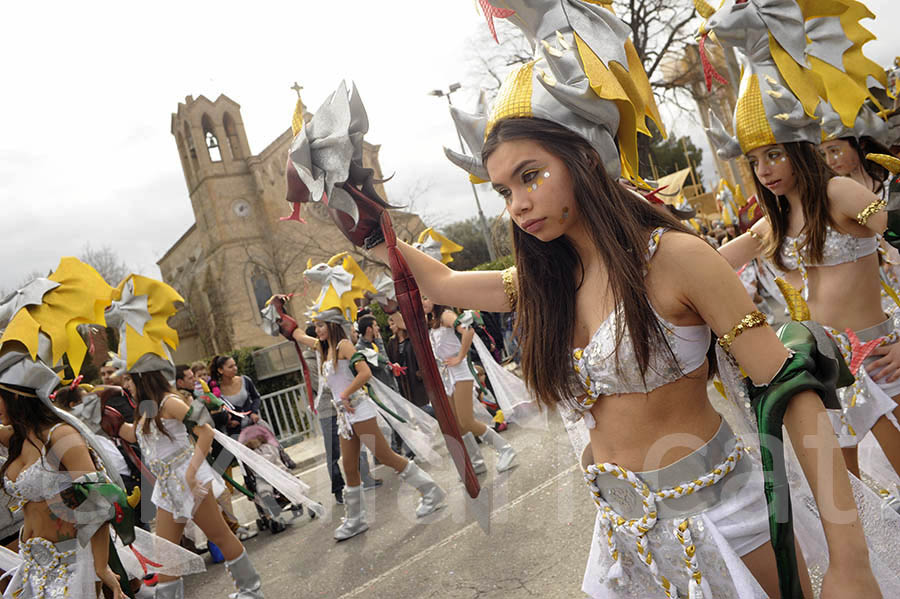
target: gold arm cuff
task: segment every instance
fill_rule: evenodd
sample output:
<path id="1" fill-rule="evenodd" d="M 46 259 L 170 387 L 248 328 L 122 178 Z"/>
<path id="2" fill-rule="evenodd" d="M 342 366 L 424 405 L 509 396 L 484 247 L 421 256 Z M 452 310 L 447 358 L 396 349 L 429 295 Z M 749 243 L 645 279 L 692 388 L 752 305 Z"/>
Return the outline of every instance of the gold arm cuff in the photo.
<path id="1" fill-rule="evenodd" d="M 757 310 L 748 314 L 736 325 L 727 333 L 721 336 L 718 340 L 718 344 L 726 351 L 730 351 L 730 347 L 738 336 L 746 330 L 761 326 L 767 326 L 768 324 L 765 314 Z"/>
<path id="2" fill-rule="evenodd" d="M 501 273 L 504 291 L 507 297 L 510 306 L 512 310 L 516 310 L 518 295 L 518 291 L 515 278 L 517 270 L 515 266 L 512 266 L 502 271 Z"/>
<path id="3" fill-rule="evenodd" d="M 761 235 L 749 228 L 748 232 L 751 238 L 761 245 L 765 244 Z"/>
<path id="4" fill-rule="evenodd" d="M 887 203 L 886 200 L 880 199 L 876 199 L 865 208 L 855 217 L 858 224 L 865 226 L 869 218 L 886 207 Z"/>

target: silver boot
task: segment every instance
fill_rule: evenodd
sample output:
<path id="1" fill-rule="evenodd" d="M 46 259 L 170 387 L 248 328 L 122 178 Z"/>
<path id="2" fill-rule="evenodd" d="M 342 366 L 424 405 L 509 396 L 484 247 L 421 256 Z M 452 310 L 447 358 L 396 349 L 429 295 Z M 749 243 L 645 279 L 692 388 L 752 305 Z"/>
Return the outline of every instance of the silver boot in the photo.
<path id="1" fill-rule="evenodd" d="M 496 431 L 487 426 L 485 433 L 480 437 L 483 442 L 490 443 L 498 454 L 496 466 L 498 472 L 503 472 L 513 467 L 512 463 L 516 457 L 516 453 L 512 446 L 499 435 Z"/>
<path id="2" fill-rule="evenodd" d="M 155 599 L 184 599 L 184 592 L 183 579 L 179 578 L 176 580 L 157 584 L 154 589 L 155 593 L 154 595 Z"/>
<path id="3" fill-rule="evenodd" d="M 411 459 L 404 470 L 398 474 L 401 479 L 418 490 L 422 496 L 416 508 L 416 516 L 421 518 L 432 513 L 441 507 L 446 494 L 434 481 L 430 475 L 418 467 Z"/>
<path id="4" fill-rule="evenodd" d="M 487 470 L 483 456 L 473 433 L 469 432 L 461 436 L 471 461 L 476 474 L 484 474 Z"/>
<path id="5" fill-rule="evenodd" d="M 261 580 L 259 575 L 252 564 L 245 549 L 239 557 L 233 560 L 225 562 L 225 567 L 231 576 L 238 591 L 229 595 L 229 599 L 265 599 L 261 589 Z"/>
<path id="6" fill-rule="evenodd" d="M 353 487 L 348 486 L 344 488 L 345 516 L 342 524 L 334 531 L 334 538 L 338 541 L 342 541 L 350 538 L 368 530 L 369 526 L 366 520 L 365 510 L 363 504 L 363 487 L 360 483 L 360 485 Z"/>

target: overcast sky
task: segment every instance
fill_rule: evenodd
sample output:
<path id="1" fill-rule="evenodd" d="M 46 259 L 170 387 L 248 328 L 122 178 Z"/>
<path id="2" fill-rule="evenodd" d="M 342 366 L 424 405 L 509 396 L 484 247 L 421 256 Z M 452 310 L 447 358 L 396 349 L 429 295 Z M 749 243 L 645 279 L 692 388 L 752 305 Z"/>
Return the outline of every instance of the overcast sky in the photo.
<path id="1" fill-rule="evenodd" d="M 419 203 L 427 215 L 448 222 L 474 214 L 474 202 L 465 175 L 444 159 L 441 146 L 457 144 L 445 100 L 427 95 L 427 91 L 471 78 L 470 45 L 486 22 L 476 13 L 474 0 L 427 2 L 421 0 L 282 2 L 191 1 L 187 2 L 6 2 L 0 20 L 0 53 L 3 57 L 3 92 L 0 96 L 0 206 L 1 289 L 16 285 L 26 274 L 55 267 L 60 256 L 78 254 L 85 244 L 112 246 L 130 266 L 146 275 L 160 276 L 155 263 L 194 221 L 170 125 L 170 116 L 187 94 L 215 99 L 222 92 L 240 104 L 252 152 L 257 153 L 289 126 L 295 97 L 289 87 L 295 79 L 304 86 L 303 101 L 313 111 L 342 78 L 355 80 L 370 117 L 369 141 L 380 145 L 383 171 L 397 174 L 387 187 L 389 198 L 406 198 L 408 188 L 429 184 Z M 900 7 L 895 0 L 870 0 L 866 3 L 879 18 L 865 24 L 880 38 L 866 46 L 868 56 L 887 65 L 900 50 L 890 29 L 900 23 Z M 485 189 L 480 195 L 486 214 L 495 216 L 503 209 L 499 197 Z M 685 121 L 669 128 L 701 140 L 701 133 Z M 460 90 L 453 101 L 471 106 L 476 90 Z"/>

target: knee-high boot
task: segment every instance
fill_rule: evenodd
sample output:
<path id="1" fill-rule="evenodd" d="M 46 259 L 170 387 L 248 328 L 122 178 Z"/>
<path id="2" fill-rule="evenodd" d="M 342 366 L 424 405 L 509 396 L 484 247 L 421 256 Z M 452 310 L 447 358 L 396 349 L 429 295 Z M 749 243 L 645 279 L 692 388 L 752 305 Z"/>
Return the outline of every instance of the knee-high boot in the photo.
<path id="1" fill-rule="evenodd" d="M 184 599 L 184 587 L 182 577 L 175 580 L 157 584 L 154 589 L 155 593 L 154 595 L 155 599 Z"/>
<path id="2" fill-rule="evenodd" d="M 441 507 L 446 494 L 434 481 L 430 475 L 417 466 L 411 459 L 404 470 L 399 473 L 400 478 L 418 490 L 422 496 L 416 508 L 416 517 L 422 517 L 427 516 Z"/>
<path id="3" fill-rule="evenodd" d="M 490 443 L 497 453 L 497 462 L 496 467 L 498 472 L 503 472 L 513 467 L 512 463 L 516 457 L 516 453 L 510 444 L 506 441 L 495 431 L 491 427 L 487 427 L 485 433 L 480 437 L 483 442 Z"/>
<path id="4" fill-rule="evenodd" d="M 238 558 L 225 562 L 226 569 L 230 574 L 238 591 L 229 595 L 229 599 L 265 599 L 262 590 L 261 578 L 252 564 L 245 549 Z"/>
<path id="5" fill-rule="evenodd" d="M 483 456 L 474 435 L 471 431 L 462 436 L 466 450 L 470 457 L 474 470 L 476 474 L 484 474 L 487 470 Z"/>
<path id="6" fill-rule="evenodd" d="M 334 532 L 334 538 L 339 541 L 343 541 L 366 531 L 369 527 L 367 522 L 363 505 L 363 487 L 361 484 L 354 487 L 347 486 L 344 490 L 345 510 L 345 516 L 343 522 Z"/>

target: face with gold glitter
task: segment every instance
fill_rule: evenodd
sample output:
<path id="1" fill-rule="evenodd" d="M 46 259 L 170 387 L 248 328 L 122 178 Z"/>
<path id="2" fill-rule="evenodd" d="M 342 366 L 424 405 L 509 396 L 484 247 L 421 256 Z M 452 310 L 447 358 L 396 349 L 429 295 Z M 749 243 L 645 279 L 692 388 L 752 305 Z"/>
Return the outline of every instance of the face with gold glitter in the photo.
<path id="1" fill-rule="evenodd" d="M 571 177 L 568 170 L 559 158 L 547 151 L 535 141 L 523 139 L 502 142 L 488 159 L 485 165 L 491 178 L 492 186 L 504 199 L 511 218 L 519 228 L 542 241 L 550 241 L 567 233 L 575 221 L 576 205 Z"/>
<path id="2" fill-rule="evenodd" d="M 819 151 L 822 156 L 830 168 L 836 173 L 841 176 L 849 176 L 859 168 L 859 160 L 856 152 L 853 148 L 850 142 L 844 139 L 837 139 L 824 142 L 819 146 Z"/>
<path id="3" fill-rule="evenodd" d="M 747 154 L 748 160 L 759 182 L 777 196 L 786 195 L 796 187 L 796 179 L 792 164 L 783 145 L 775 144 L 754 149 Z"/>

